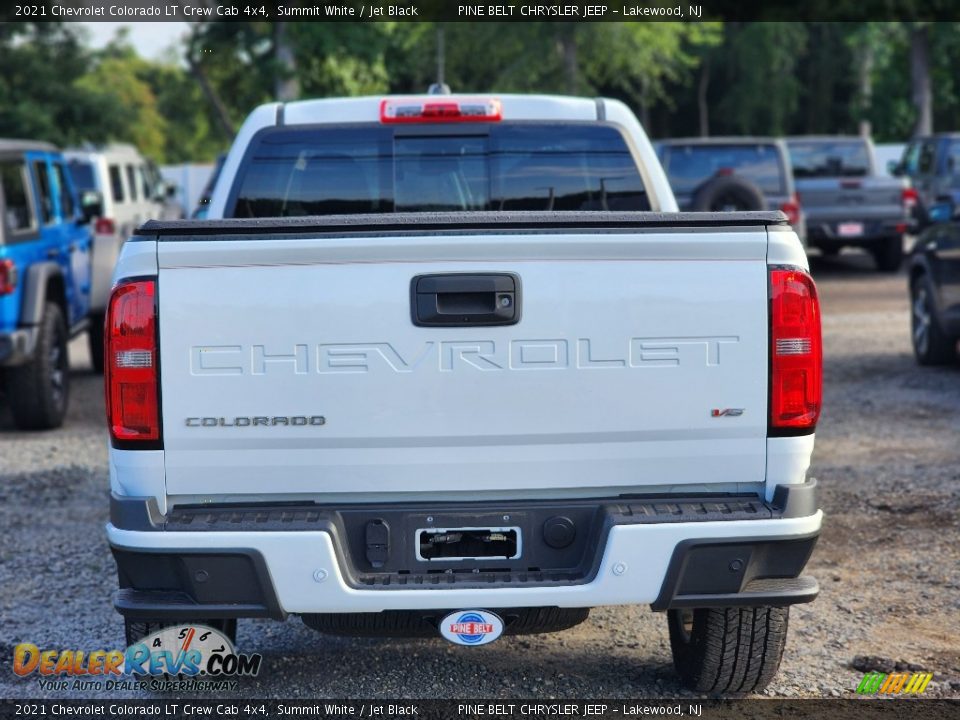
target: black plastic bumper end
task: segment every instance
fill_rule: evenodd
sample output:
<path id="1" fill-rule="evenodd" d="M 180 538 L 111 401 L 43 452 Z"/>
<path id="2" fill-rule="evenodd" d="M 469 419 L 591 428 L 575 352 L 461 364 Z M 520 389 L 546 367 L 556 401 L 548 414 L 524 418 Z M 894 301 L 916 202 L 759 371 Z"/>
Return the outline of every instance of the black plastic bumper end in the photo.
<path id="1" fill-rule="evenodd" d="M 240 550 L 225 552 L 182 551 L 175 554 L 145 550 L 112 549 L 118 570 L 120 589 L 114 594 L 114 607 L 125 617 L 158 620 L 198 620 L 245 617 L 262 617 L 284 619 L 286 614 L 279 605 L 263 556 L 255 550 Z"/>
<path id="2" fill-rule="evenodd" d="M 678 608 L 782 606 L 812 602 L 819 593 L 819 585 L 816 579 L 810 576 L 801 576 L 796 578 L 768 579 L 750 581 L 741 592 L 726 594 L 685 595 L 674 598 L 666 609 Z"/>
<path id="3" fill-rule="evenodd" d="M 126 618 L 146 620 L 172 620 L 195 621 L 219 619 L 250 618 L 266 618 L 283 619 L 283 615 L 278 615 L 262 604 L 226 604 L 196 603 L 187 593 L 158 591 L 140 591 L 127 588 L 116 591 L 114 595 L 114 608 Z"/>
<path id="4" fill-rule="evenodd" d="M 807 535 L 764 538 L 744 538 L 687 540 L 679 543 L 673 553 L 660 594 L 651 606 L 656 611 L 685 607 L 782 606 L 813 601 L 819 592 L 819 585 L 814 578 L 801 575 L 818 538 L 819 532 Z"/>

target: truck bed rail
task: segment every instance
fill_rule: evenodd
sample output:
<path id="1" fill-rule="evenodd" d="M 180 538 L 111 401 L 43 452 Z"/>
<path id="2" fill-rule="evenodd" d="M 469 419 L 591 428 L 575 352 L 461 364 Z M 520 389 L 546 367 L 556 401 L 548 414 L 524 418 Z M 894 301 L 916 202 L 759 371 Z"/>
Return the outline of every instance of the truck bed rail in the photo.
<path id="1" fill-rule="evenodd" d="M 731 212 L 695 212 L 665 213 L 661 212 L 551 211 L 473 211 L 458 213 L 396 213 L 204 220 L 148 221 L 135 231 L 135 235 L 145 239 L 178 238 L 188 236 L 291 234 L 312 234 L 341 235 L 345 234 L 420 233 L 432 231 L 467 232 L 536 232 L 580 230 L 641 232 L 649 230 L 700 228 L 718 230 L 788 224 L 787 216 L 779 211 Z"/>

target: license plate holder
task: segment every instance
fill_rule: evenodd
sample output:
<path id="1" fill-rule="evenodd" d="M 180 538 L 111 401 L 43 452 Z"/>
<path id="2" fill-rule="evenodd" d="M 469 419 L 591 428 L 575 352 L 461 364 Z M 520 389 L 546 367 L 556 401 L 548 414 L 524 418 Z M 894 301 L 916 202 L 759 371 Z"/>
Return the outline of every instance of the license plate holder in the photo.
<path id="1" fill-rule="evenodd" d="M 515 560 L 520 557 L 522 548 L 521 535 L 521 528 L 517 526 L 503 527 L 484 527 L 463 527 L 419 528 L 415 534 L 416 560 L 428 562 L 446 562 L 488 560 Z"/>
<path id="2" fill-rule="evenodd" d="M 838 224 L 837 230 L 839 237 L 859 237 L 863 235 L 864 231 L 864 227 L 863 223 L 857 222 L 845 222 Z"/>

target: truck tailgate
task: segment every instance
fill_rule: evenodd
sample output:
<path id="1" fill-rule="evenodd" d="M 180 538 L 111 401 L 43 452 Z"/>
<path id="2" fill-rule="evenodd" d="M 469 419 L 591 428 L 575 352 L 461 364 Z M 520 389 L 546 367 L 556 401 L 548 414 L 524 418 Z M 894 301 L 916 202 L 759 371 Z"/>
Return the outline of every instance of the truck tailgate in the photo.
<path id="1" fill-rule="evenodd" d="M 853 220 L 888 220 L 906 217 L 902 197 L 904 186 L 902 179 L 866 177 L 862 178 L 821 178 L 797 179 L 796 186 L 809 223 Z"/>
<path id="2" fill-rule="evenodd" d="M 228 501 L 249 494 L 331 499 L 535 497 L 541 491 L 591 496 L 676 488 L 689 491 L 717 483 L 758 483 L 764 481 L 767 420 L 768 349 L 766 227 L 615 232 L 373 233 L 366 236 L 237 236 L 166 238 L 157 245 L 163 436 L 167 494 Z M 515 325 L 491 327 L 417 327 L 411 321 L 411 279 L 435 273 L 512 273 L 520 279 L 521 320 Z"/>

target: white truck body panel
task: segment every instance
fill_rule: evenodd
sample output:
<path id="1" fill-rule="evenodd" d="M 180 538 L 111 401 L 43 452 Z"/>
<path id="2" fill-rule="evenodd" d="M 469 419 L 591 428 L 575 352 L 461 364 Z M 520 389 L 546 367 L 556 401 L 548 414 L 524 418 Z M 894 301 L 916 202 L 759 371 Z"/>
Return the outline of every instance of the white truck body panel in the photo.
<path id="1" fill-rule="evenodd" d="M 330 493 L 380 501 L 385 495 L 512 496 L 530 490 L 572 490 L 588 494 L 611 488 L 763 483 L 765 477 L 767 380 L 766 231 L 759 228 L 738 232 L 667 234 L 438 236 L 391 238 L 245 239 L 159 243 L 158 251 L 164 434 L 167 493 L 219 498 L 268 493 L 320 497 Z M 410 282 L 415 275 L 448 272 L 512 272 L 521 278 L 522 323 L 506 327 L 424 328 L 410 323 Z M 258 416 L 323 416 L 324 426 L 230 426 L 236 419 Z M 711 417 L 712 408 L 743 408 L 740 417 Z M 187 426 L 187 418 L 221 419 L 224 426 Z M 296 308 L 296 322 L 284 322 Z"/>

